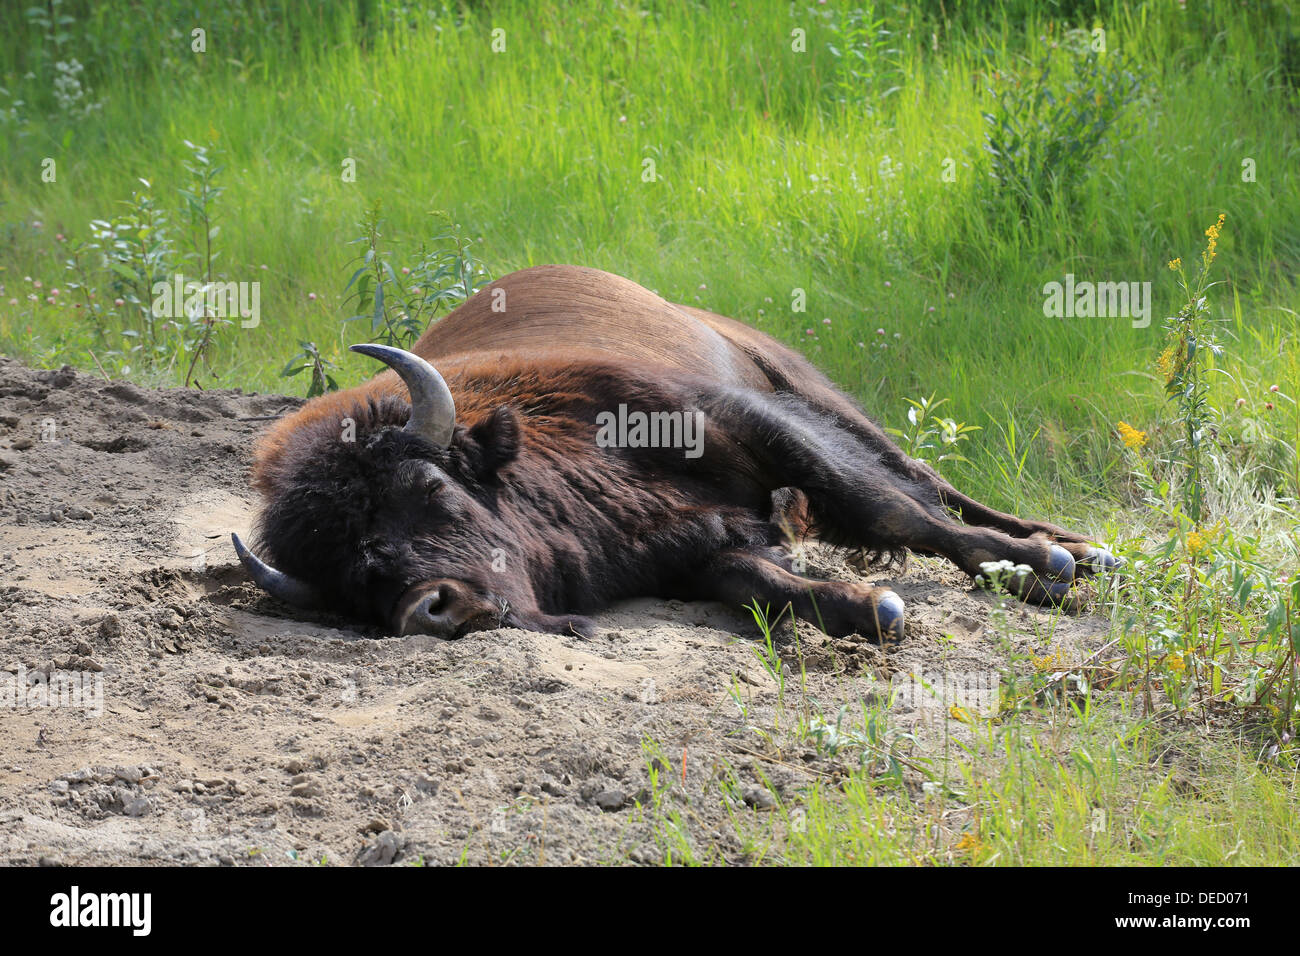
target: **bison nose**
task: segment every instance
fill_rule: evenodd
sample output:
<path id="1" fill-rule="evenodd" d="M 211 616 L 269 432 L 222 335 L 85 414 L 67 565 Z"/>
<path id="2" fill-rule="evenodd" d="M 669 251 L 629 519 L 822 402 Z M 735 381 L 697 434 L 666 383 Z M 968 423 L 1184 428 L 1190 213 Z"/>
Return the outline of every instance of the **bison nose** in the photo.
<path id="1" fill-rule="evenodd" d="M 428 634 L 446 638 L 453 637 L 460 622 L 451 613 L 451 600 L 446 586 L 439 586 L 425 594 L 409 608 L 398 623 L 399 633 L 403 635 L 420 634 Z"/>

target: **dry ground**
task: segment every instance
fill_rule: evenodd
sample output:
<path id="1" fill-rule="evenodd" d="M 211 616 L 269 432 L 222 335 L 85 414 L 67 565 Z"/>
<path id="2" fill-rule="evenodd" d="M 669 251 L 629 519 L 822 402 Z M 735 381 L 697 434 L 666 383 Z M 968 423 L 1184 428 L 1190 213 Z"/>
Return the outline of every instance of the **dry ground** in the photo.
<path id="1" fill-rule="evenodd" d="M 733 771 L 741 785 L 740 813 L 780 815 L 814 779 L 833 782 L 843 760 L 793 739 L 774 750 L 746 728 L 732 692 L 746 699 L 749 725 L 772 726 L 778 689 L 756 653 L 758 630 L 742 610 L 715 605 L 639 599 L 598 616 L 600 634 L 591 640 L 498 629 L 453 642 L 387 636 L 326 618 L 300 621 L 248 583 L 233 554 L 228 533 L 247 530 L 256 505 L 246 483 L 250 446 L 265 419 L 300 403 L 285 396 L 147 389 L 62 371 L 37 371 L 0 357 L 0 689 L 11 688 L 0 714 L 0 863 L 274 863 L 651 862 L 663 859 L 650 820 L 636 808 L 649 783 L 644 739 L 656 740 L 674 768 L 671 799 L 691 807 L 695 838 L 712 841 L 728 859 L 743 860 L 740 843 L 730 832 L 719 778 Z M 907 571 L 883 575 L 909 604 L 908 637 L 889 652 L 856 640 L 832 641 L 808 625 L 779 627 L 794 689 L 804 660 L 808 693 L 830 714 L 912 671 L 996 674 L 1016 652 L 1081 654 L 1099 644 L 1105 623 L 1016 610 L 1009 645 L 989 632 L 990 599 L 944 562 L 914 560 Z M 917 732 L 921 751 L 933 745 L 944 709 L 904 698 L 893 709 L 898 726 Z M 79 706 L 41 706 L 41 688 L 50 673 L 72 675 L 90 694 Z M 821 554 L 823 574 L 855 573 L 832 554 Z"/>

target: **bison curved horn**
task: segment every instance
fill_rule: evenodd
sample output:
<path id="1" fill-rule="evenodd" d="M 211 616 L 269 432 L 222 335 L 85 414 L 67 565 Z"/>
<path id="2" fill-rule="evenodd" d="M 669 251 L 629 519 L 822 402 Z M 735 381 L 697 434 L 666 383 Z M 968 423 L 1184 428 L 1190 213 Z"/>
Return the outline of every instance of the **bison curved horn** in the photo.
<path id="1" fill-rule="evenodd" d="M 351 350 L 374 358 L 385 363 L 397 373 L 406 385 L 411 397 L 411 414 L 405 429 L 424 438 L 440 448 L 446 447 L 451 439 L 455 423 L 455 405 L 453 397 L 444 379 L 434 367 L 417 355 L 402 349 L 376 344 L 351 345 Z"/>
<path id="2" fill-rule="evenodd" d="M 247 549 L 237 534 L 232 533 L 231 538 L 236 552 L 241 562 L 256 584 L 271 595 L 289 604 L 302 608 L 313 608 L 319 606 L 320 602 L 314 590 L 306 583 L 271 567 L 263 562 Z"/>

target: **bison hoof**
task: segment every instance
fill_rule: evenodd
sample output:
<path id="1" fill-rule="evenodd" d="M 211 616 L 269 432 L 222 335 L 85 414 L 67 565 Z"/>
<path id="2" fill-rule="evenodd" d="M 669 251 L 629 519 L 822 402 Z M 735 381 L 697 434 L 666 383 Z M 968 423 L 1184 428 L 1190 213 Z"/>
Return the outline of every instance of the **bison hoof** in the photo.
<path id="1" fill-rule="evenodd" d="M 1080 606 L 1077 596 L 1073 593 L 1071 581 L 1054 581 L 1030 574 L 1018 579 L 1010 585 L 1009 590 L 1023 601 L 1040 606 L 1057 607 L 1071 613 L 1076 612 Z"/>
<path id="2" fill-rule="evenodd" d="M 904 635 L 905 613 L 904 601 L 893 591 L 886 591 L 875 600 L 875 612 L 879 636 L 882 641 L 897 641 L 902 639 Z"/>
<path id="3" fill-rule="evenodd" d="M 1123 568 L 1126 562 L 1123 558 L 1118 557 L 1104 548 L 1092 547 L 1079 562 L 1079 570 L 1084 573 L 1089 574 L 1118 571 Z"/>
<path id="4" fill-rule="evenodd" d="M 1054 544 L 1050 546 L 1047 569 L 1049 576 L 1058 581 L 1069 582 L 1075 578 L 1076 564 L 1074 557 L 1063 547 Z"/>

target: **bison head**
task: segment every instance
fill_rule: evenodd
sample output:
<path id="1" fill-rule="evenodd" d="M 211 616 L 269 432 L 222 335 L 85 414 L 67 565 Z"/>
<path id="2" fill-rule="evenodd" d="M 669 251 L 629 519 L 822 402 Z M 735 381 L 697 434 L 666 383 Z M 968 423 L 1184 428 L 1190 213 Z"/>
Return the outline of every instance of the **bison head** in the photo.
<path id="1" fill-rule="evenodd" d="M 411 402 L 373 390 L 344 418 L 321 416 L 298 428 L 277 459 L 271 481 L 274 488 L 258 525 L 258 547 L 265 561 L 232 535 L 238 557 L 257 584 L 274 596 L 299 607 L 331 610 L 382 623 L 396 633 L 456 637 L 469 631 L 498 626 L 536 627 L 527 617 L 532 602 L 525 587 L 493 562 L 498 550 L 517 537 L 495 506 L 500 473 L 519 453 L 520 420 L 509 407 L 497 407 L 469 429 L 456 423 L 455 404 L 446 382 L 432 366 L 411 352 L 380 345 L 359 345 L 352 349 L 385 362 L 403 379 Z"/>

